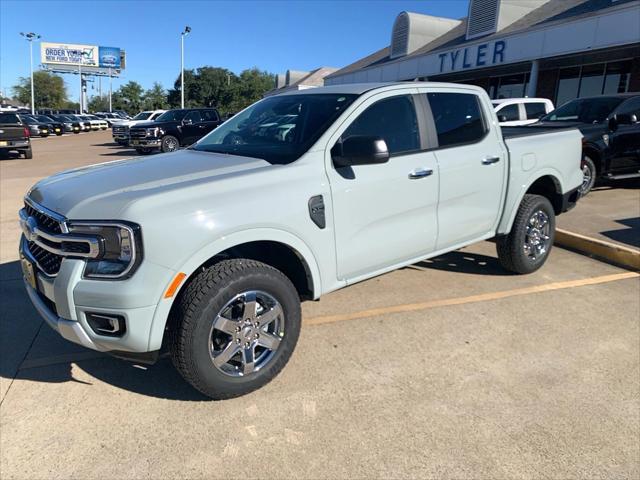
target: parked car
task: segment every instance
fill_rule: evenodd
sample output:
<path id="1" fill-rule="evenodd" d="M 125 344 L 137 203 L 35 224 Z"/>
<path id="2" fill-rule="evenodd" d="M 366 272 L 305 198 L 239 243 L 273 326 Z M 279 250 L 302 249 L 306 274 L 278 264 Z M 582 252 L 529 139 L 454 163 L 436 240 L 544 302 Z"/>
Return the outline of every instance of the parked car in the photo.
<path id="1" fill-rule="evenodd" d="M 33 158 L 32 150 L 30 140 L 30 129 L 21 120 L 16 113 L 0 113 L 0 153 L 6 154 L 12 151 L 16 151 L 27 159 Z"/>
<path id="2" fill-rule="evenodd" d="M 50 114 L 49 117 L 63 124 L 65 132 L 70 133 L 79 134 L 81 130 L 80 123 L 69 115 L 61 114 Z"/>
<path id="3" fill-rule="evenodd" d="M 599 179 L 609 181 L 640 177 L 640 93 L 630 93 L 577 99 L 570 101 L 542 118 L 535 126 L 544 127 L 578 127 L 584 136 L 582 167 L 584 176 L 581 194 L 586 195 Z"/>
<path id="4" fill-rule="evenodd" d="M 49 126 L 49 130 L 51 134 L 54 134 L 58 136 L 62 136 L 65 132 L 65 128 L 64 124 L 58 121 L 53 119 L 46 115 L 41 115 L 35 114 L 30 116 L 41 123 Z"/>
<path id="5" fill-rule="evenodd" d="M 147 154 L 154 151 L 171 152 L 181 147 L 190 145 L 198 140 L 222 123 L 216 108 L 195 108 L 193 109 L 178 109 L 168 111 L 156 118 L 154 122 L 142 123 L 130 128 L 130 146 L 134 147 L 138 153 Z"/>
<path id="6" fill-rule="evenodd" d="M 109 127 L 108 123 L 103 119 L 91 114 L 86 114 L 88 115 L 84 115 L 90 122 L 92 131 L 93 130 L 107 130 Z"/>
<path id="7" fill-rule="evenodd" d="M 510 98 L 506 99 L 491 100 L 499 120 L 500 126 L 518 126 L 531 124 L 537 122 L 540 118 L 554 109 L 553 101 L 543 98 Z"/>
<path id="8" fill-rule="evenodd" d="M 93 115 L 98 118 L 107 122 L 108 126 L 108 127 L 112 127 L 114 123 L 117 123 L 123 120 L 118 116 L 112 113 L 104 112 L 94 113 Z"/>
<path id="9" fill-rule="evenodd" d="M 74 114 L 69 114 L 68 116 L 76 120 L 79 124 L 81 128 L 81 131 L 86 132 L 91 131 L 92 129 L 91 123 L 89 119 L 85 118 L 84 115 Z"/>
<path id="10" fill-rule="evenodd" d="M 113 113 L 125 120 L 130 120 L 131 118 L 127 113 L 121 110 L 115 110 L 111 113 Z"/>
<path id="11" fill-rule="evenodd" d="M 113 125 L 112 130 L 112 135 L 115 142 L 124 146 L 129 146 L 129 129 L 133 126 L 147 122 L 154 121 L 167 110 L 155 110 L 153 111 L 144 111 L 139 113 L 130 120 L 124 120 Z"/>
<path id="12" fill-rule="evenodd" d="M 42 123 L 38 121 L 34 118 L 29 115 L 22 114 L 19 117 L 23 124 L 24 124 L 29 128 L 31 137 L 35 136 L 44 137 L 48 137 L 50 134 L 50 125 Z"/>
<path id="13" fill-rule="evenodd" d="M 31 188 L 19 217 L 23 232 L 20 253 L 28 296 L 47 323 L 67 339 L 93 349 L 140 361 L 153 362 L 165 344 L 184 378 L 203 393 L 217 399 L 239 396 L 265 385 L 284 367 L 295 347 L 301 327 L 300 299 L 311 299 L 371 277 L 493 237 L 501 264 L 509 271 L 524 274 L 542 267 L 553 245 L 556 216 L 575 205 L 582 180 L 580 131 L 573 129 L 545 131 L 522 127 L 500 128 L 487 93 L 477 86 L 413 82 L 392 84 L 357 84 L 322 87 L 268 97 L 250 106 L 183 151 L 160 155 L 151 162 L 138 158 L 92 166 L 42 180 Z M 264 126 L 289 115 L 287 133 Z M 163 114 L 184 120 L 183 110 Z"/>

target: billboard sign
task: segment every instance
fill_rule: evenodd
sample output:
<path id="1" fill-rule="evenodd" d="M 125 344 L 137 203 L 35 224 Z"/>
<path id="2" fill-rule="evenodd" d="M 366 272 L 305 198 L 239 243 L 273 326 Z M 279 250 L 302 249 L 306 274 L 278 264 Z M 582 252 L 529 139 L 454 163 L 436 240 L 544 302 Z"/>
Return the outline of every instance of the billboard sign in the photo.
<path id="1" fill-rule="evenodd" d="M 63 44 L 47 42 L 41 42 L 41 63 L 52 65 L 70 65 L 79 66 L 77 65 L 99 67 L 98 52 L 98 47 L 93 45 L 73 44 Z"/>
<path id="2" fill-rule="evenodd" d="M 103 68 L 109 68 L 120 69 L 121 65 L 121 53 L 120 48 L 112 47 L 107 47 L 100 46 L 98 49 L 99 66 Z"/>

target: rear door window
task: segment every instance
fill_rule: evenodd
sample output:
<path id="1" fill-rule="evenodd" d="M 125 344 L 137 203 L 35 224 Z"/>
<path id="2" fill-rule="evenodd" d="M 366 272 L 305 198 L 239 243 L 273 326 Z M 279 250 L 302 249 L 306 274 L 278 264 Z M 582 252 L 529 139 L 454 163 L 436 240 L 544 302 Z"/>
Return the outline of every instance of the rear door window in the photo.
<path id="1" fill-rule="evenodd" d="M 519 121 L 520 119 L 519 112 L 519 108 L 518 104 L 509 104 L 498 110 L 497 111 L 497 115 L 506 117 L 502 121 Z"/>
<path id="2" fill-rule="evenodd" d="M 479 142 L 486 134 L 487 130 L 478 97 L 474 94 L 458 93 L 444 93 L 434 92 L 427 95 L 435 124 L 439 146 L 444 147 Z"/>
<path id="3" fill-rule="evenodd" d="M 540 118 L 546 114 L 546 107 L 545 103 L 539 102 L 528 102 L 524 104 L 527 118 L 529 120 L 536 120 Z"/>

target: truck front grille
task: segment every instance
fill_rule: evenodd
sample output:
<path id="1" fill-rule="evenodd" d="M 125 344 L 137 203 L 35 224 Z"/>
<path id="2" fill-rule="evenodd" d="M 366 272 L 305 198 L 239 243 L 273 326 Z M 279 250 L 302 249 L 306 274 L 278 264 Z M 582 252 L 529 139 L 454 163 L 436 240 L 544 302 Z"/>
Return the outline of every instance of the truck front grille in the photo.
<path id="1" fill-rule="evenodd" d="M 146 130 L 142 129 L 131 129 L 129 133 L 131 138 L 134 139 L 142 139 L 146 137 Z"/>
<path id="2" fill-rule="evenodd" d="M 122 126 L 114 125 L 112 129 L 113 133 L 116 134 L 127 134 L 128 130 L 128 127 L 124 126 Z"/>
<path id="3" fill-rule="evenodd" d="M 28 250 L 36 261 L 38 267 L 46 274 L 50 276 L 56 275 L 59 271 L 63 257 L 47 250 L 41 247 L 32 241 L 27 241 Z M 60 222 L 46 213 L 35 208 L 29 203 L 25 201 L 24 206 L 27 215 L 34 218 L 40 228 L 54 234 L 62 234 L 62 229 Z"/>
<path id="4" fill-rule="evenodd" d="M 45 213 L 37 210 L 32 206 L 29 203 L 25 202 L 25 209 L 28 215 L 36 219 L 40 227 L 53 233 L 63 233 L 59 222 Z"/>

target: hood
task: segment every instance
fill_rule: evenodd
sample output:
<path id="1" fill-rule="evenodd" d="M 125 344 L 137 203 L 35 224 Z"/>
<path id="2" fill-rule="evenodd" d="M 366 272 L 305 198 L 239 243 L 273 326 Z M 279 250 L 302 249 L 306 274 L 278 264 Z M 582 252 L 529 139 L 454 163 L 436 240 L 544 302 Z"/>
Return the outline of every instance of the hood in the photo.
<path id="1" fill-rule="evenodd" d="M 42 180 L 32 187 L 28 195 L 34 201 L 56 212 L 71 218 L 119 219 L 118 214 L 132 202 L 171 190 L 186 188 L 198 183 L 213 181 L 254 169 L 272 167 L 269 163 L 261 159 L 189 150 L 182 150 L 177 152 L 115 161 L 62 172 Z"/>
<path id="2" fill-rule="evenodd" d="M 137 121 L 130 126 L 134 126 L 142 128 L 152 128 L 161 127 L 169 125 L 174 125 L 179 122 L 171 121 L 164 122 L 154 121 L 150 121 L 144 120 L 146 121 Z"/>

